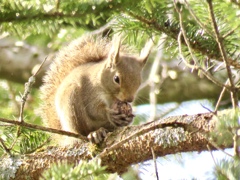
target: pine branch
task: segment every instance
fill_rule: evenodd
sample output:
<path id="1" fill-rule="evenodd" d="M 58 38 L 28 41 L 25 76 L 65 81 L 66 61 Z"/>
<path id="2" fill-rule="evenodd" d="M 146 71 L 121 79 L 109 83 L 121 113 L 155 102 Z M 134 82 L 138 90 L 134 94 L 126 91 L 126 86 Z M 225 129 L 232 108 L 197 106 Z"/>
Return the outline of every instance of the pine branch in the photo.
<path id="1" fill-rule="evenodd" d="M 29 28 L 34 30 L 34 28 L 41 27 L 32 32 L 39 32 L 42 28 L 42 31 L 46 33 L 48 30 L 53 31 L 57 31 L 60 27 L 73 26 L 93 30 L 99 27 L 104 25 L 109 18 L 114 14 L 118 13 L 127 8 L 133 7 L 140 2 L 136 1 L 130 1 L 125 0 L 117 1 L 107 1 L 103 0 L 99 1 L 91 0 L 89 1 L 81 1 L 73 2 L 75 1 L 67 2 L 60 1 L 56 3 L 52 1 L 47 4 L 42 4 L 31 1 L 24 3 L 20 1 L 6 1 L 2 2 L 1 7 L 2 8 L 0 20 L 0 28 L 9 32 L 13 29 L 24 30 L 24 27 Z"/>
<path id="2" fill-rule="evenodd" d="M 68 136 L 83 139 L 81 140 L 86 141 L 87 139 L 86 137 L 80 134 L 78 134 L 70 132 L 65 131 L 52 128 L 50 128 L 42 126 L 31 124 L 24 121 L 20 122 L 22 121 L 10 120 L 5 118 L 1 118 L 0 116 L 0 122 L 2 122 L 10 124 L 17 125 L 21 127 L 24 127 L 32 129 L 41 130 L 47 132 L 55 133 L 57 134 L 66 135 Z"/>
<path id="3" fill-rule="evenodd" d="M 214 140 L 209 138 L 209 134 L 214 130 L 218 118 L 229 116 L 234 111 L 230 110 L 226 111 L 218 112 L 217 118 L 214 114 L 210 113 L 191 115 L 176 116 L 158 120 L 143 125 L 120 128 L 109 135 L 102 146 L 103 151 L 99 149 L 94 151 L 90 144 L 86 143 L 82 144 L 78 144 L 73 147 L 66 147 L 62 148 L 58 147 L 49 147 L 41 152 L 37 152 L 33 154 L 15 157 L 6 157 L 1 160 L 7 165 L 1 164 L 0 173 L 8 172 L 15 179 L 38 179 L 41 173 L 53 163 L 65 161 L 69 163 L 78 163 L 79 160 L 90 160 L 94 154 L 100 154 L 95 157 L 101 157 L 102 161 L 102 165 L 106 165 L 109 172 L 116 172 L 121 173 L 126 170 L 126 168 L 132 164 L 144 161 L 152 158 L 152 150 L 157 157 L 164 156 L 168 154 L 174 154 L 180 152 L 196 151 L 200 152 L 208 149 L 206 145 L 210 145 L 211 149 L 215 149 L 211 142 Z M 231 143 L 225 144 L 218 144 L 218 147 L 223 148 L 227 148 L 232 147 L 232 140 Z M 17 172 L 9 170 L 16 168 Z M 9 161 L 11 159 L 11 163 L 5 163 Z"/>
<path id="4" fill-rule="evenodd" d="M 214 59 L 218 61 L 223 61 L 223 59 L 221 53 L 219 52 L 219 48 L 217 43 L 213 37 L 211 35 L 198 33 L 203 30 L 196 27 L 198 26 L 194 27 L 193 25 L 185 24 L 187 34 L 187 38 L 188 38 L 191 46 L 194 51 L 201 54 L 206 56 L 210 59 Z M 126 12 L 133 18 L 136 19 L 141 23 L 143 23 L 139 26 L 145 26 L 146 29 L 150 27 L 153 30 L 157 33 L 164 33 L 168 36 L 177 41 L 178 39 L 178 35 L 180 31 L 180 22 L 176 21 L 177 20 L 172 21 L 169 19 L 164 19 L 164 15 L 163 17 L 162 15 L 160 20 L 159 17 L 155 17 L 147 18 L 149 17 L 142 16 L 132 11 L 128 11 L 130 12 Z M 233 66 L 238 69 L 240 69 L 240 62 L 228 56 L 227 60 L 229 64 L 229 65 Z M 232 49 L 239 49 L 238 45 L 233 44 L 229 44 L 229 42 L 228 41 L 229 46 L 232 46 L 231 50 Z M 186 45 L 186 43 L 183 38 L 181 40 L 182 44 Z"/>
<path id="5" fill-rule="evenodd" d="M 31 6 L 26 3 L 5 1 L 2 6 L 3 11 L 1 13 L 0 21 L 2 30 L 13 31 L 20 34 L 25 32 L 27 28 L 29 32 L 38 34 L 40 33 L 47 32 L 53 34 L 58 31 L 61 27 L 70 26 L 85 28 L 89 30 L 92 30 L 104 25 L 109 18 L 113 17 L 113 15 L 126 13 L 133 17 L 132 25 L 137 28 L 142 27 L 147 32 L 152 32 L 165 33 L 176 41 L 180 30 L 179 22 L 166 16 L 170 8 L 167 6 L 171 5 L 168 1 L 158 2 L 151 2 L 154 4 L 150 6 L 146 3 L 147 2 L 134 0 L 130 1 L 125 0 L 117 1 L 100 1 L 86 1 L 63 3 L 65 2 L 59 1 L 56 5 L 55 2 L 50 3 L 44 7 L 44 5 L 32 4 Z M 212 59 L 215 59 L 219 61 L 223 61 L 221 54 L 218 50 L 218 44 L 212 36 L 212 34 L 202 33 L 204 29 L 194 23 L 190 23 L 187 21 L 185 25 L 189 41 L 193 50 Z M 240 63 L 233 57 L 229 56 L 227 60 L 230 65 L 240 69 Z M 224 42 L 231 51 L 239 49 L 238 45 L 230 42 L 224 38 Z M 135 20 L 139 20 L 140 24 L 139 26 Z M 184 40 L 182 38 L 181 42 L 186 45 Z M 14 3 L 10 7 L 9 3 Z M 50 10 L 46 10 L 49 5 Z M 130 17 L 125 17 L 126 21 Z M 230 34 L 235 31 L 232 29 Z M 188 9 L 190 7 L 188 3 L 187 5 Z M 120 22 L 117 26 L 121 26 Z M 231 54 L 234 52 L 226 52 Z"/>

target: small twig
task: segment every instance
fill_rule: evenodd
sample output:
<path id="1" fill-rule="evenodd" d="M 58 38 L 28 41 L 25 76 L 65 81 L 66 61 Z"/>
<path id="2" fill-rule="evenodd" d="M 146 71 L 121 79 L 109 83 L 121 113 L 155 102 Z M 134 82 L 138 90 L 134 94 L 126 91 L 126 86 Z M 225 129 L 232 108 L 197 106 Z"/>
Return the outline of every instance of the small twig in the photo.
<path id="1" fill-rule="evenodd" d="M 0 136 L 0 141 L 3 148 L 7 154 L 11 155 L 11 151 L 10 153 L 9 147 L 8 149 L 4 142 L 2 138 Z"/>
<path id="2" fill-rule="evenodd" d="M 183 28 L 182 17 L 181 12 L 179 16 L 181 17 L 180 20 L 180 24 L 182 28 L 182 31 L 179 32 L 178 41 L 179 52 L 180 56 L 184 62 L 186 66 L 190 68 L 191 69 L 195 69 L 200 71 L 211 81 L 217 85 L 221 87 L 225 87 L 226 89 L 230 91 L 230 88 L 227 86 L 223 84 L 209 73 L 203 69 L 203 68 L 199 66 L 195 56 L 194 56 L 189 43 L 186 36 L 185 32 Z M 185 59 L 183 54 L 182 49 L 181 36 L 183 35 L 185 41 L 187 45 L 189 51 L 195 63 L 195 65 L 192 65 L 188 63 Z"/>
<path id="3" fill-rule="evenodd" d="M 216 113 L 218 109 L 223 96 L 226 90 L 226 89 L 224 86 L 221 92 L 215 107 L 214 113 L 215 111 Z M 226 86 L 228 84 L 229 80 L 230 79 L 228 79 L 225 84 Z"/>
<path id="4" fill-rule="evenodd" d="M 205 106 L 201 103 L 200 104 L 201 106 L 209 112 L 214 113 L 212 110 Z"/>
<path id="5" fill-rule="evenodd" d="M 23 114 L 24 107 L 29 94 L 30 94 L 32 87 L 35 82 L 35 77 L 38 73 L 47 59 L 47 57 L 46 57 L 39 67 L 37 71 L 29 78 L 27 83 L 25 84 L 25 88 L 24 93 L 21 98 L 21 103 L 20 112 L 19 121 L 22 122 L 24 121 Z"/>
<path id="6" fill-rule="evenodd" d="M 158 171 L 157 167 L 156 156 L 154 151 L 152 147 L 151 146 L 151 150 L 153 158 L 155 170 L 155 172 L 157 180 L 159 180 Z"/>
<path id="7" fill-rule="evenodd" d="M 238 157 L 239 158 L 240 157 L 239 146 L 239 140 L 238 133 L 239 129 L 236 129 L 236 130 L 233 137 L 233 142 L 234 156 Z"/>
<path id="8" fill-rule="evenodd" d="M 223 39 L 220 35 L 216 21 L 213 8 L 212 0 L 207 0 L 208 8 L 210 17 L 214 32 L 215 32 L 215 37 L 219 47 L 220 52 L 224 62 L 225 62 L 227 72 L 229 80 L 229 82 L 231 89 L 231 97 L 233 108 L 237 108 L 238 106 L 238 100 L 237 89 L 235 87 L 234 81 L 232 76 L 232 72 L 228 61 L 227 58 L 227 53 L 224 47 L 223 43 Z"/>
<path id="9" fill-rule="evenodd" d="M 55 11 L 58 12 L 59 11 L 60 1 L 61 0 L 55 0 L 56 6 Z"/>
<path id="10" fill-rule="evenodd" d="M 29 94 L 31 91 L 32 85 L 33 85 L 35 81 L 35 77 L 45 62 L 47 58 L 45 58 L 43 62 L 41 64 L 37 71 L 33 74 L 34 75 L 30 77 L 28 81 L 25 85 L 25 88 L 24 93 L 21 98 L 21 106 L 19 112 L 20 110 L 19 120 L 20 124 L 24 123 L 23 113 L 25 104 Z M 21 133 L 21 126 L 18 126 L 17 128 L 16 137 L 12 143 L 10 147 L 9 149 L 8 147 L 9 153 L 12 148 L 13 148 L 17 141 Z"/>
<path id="11" fill-rule="evenodd" d="M 236 29 L 231 30 L 222 36 L 223 40 L 224 39 L 229 36 L 233 34 L 235 31 L 235 30 L 239 28 L 239 26 L 235 28 Z"/>
<path id="12" fill-rule="evenodd" d="M 0 121 L 3 122 L 11 124 L 17 125 L 28 128 L 33 129 L 39 130 L 43 131 L 57 134 L 64 135 L 77 138 L 82 139 L 82 140 L 87 141 L 87 138 L 84 136 L 83 135 L 70 132 L 56 129 L 52 128 L 50 128 L 42 126 L 32 124 L 24 122 L 24 121 L 22 122 L 14 120 L 4 119 L 6 118 L 0 118 Z"/>
<path id="13" fill-rule="evenodd" d="M 20 110 L 19 121 L 22 122 L 24 121 L 23 114 L 24 107 L 28 96 L 31 90 L 32 86 L 35 82 L 35 76 L 31 76 L 28 81 L 25 85 L 25 88 L 24 93 L 21 98 L 21 105 Z"/>
<path id="14" fill-rule="evenodd" d="M 208 30 L 208 29 L 200 20 L 195 14 L 194 12 L 187 1 L 188 0 L 184 0 L 185 3 L 190 13 L 195 20 L 200 26 L 201 28 L 207 32 L 210 36 L 214 37 L 213 33 Z"/>
<path id="15" fill-rule="evenodd" d="M 213 147 L 227 155 L 227 156 L 232 157 L 234 157 L 232 155 L 226 152 L 221 148 L 214 142 L 210 140 L 209 140 L 207 136 L 204 136 L 204 137 Z"/>
<path id="16" fill-rule="evenodd" d="M 210 153 L 214 163 L 217 171 L 220 173 L 222 173 L 220 174 L 226 178 L 224 179 L 230 179 L 228 178 L 227 177 L 222 171 L 217 164 L 217 163 L 214 157 L 211 149 L 209 145 L 207 145 L 207 147 Z"/>
<path id="17" fill-rule="evenodd" d="M 41 69 L 44 64 L 46 61 L 48 57 L 49 56 L 45 57 L 45 58 L 42 62 L 37 70 L 33 75 L 34 76 L 36 76 Z"/>
<path id="18" fill-rule="evenodd" d="M 20 137 L 21 132 L 21 128 L 19 125 L 17 128 L 16 136 L 14 140 L 9 148 L 9 150 L 13 150 L 12 149 L 16 143 L 18 139 L 19 135 Z"/>
<path id="19" fill-rule="evenodd" d="M 211 155 L 215 165 L 217 168 L 217 164 L 214 157 L 212 153 L 212 151 L 209 145 L 207 143 L 207 147 Z"/>
<path id="20" fill-rule="evenodd" d="M 160 62 L 162 58 L 163 54 L 163 49 L 165 37 L 165 35 L 162 36 L 164 37 L 161 37 L 158 44 L 159 44 L 158 50 L 153 63 L 152 66 L 150 73 L 148 83 L 149 81 L 150 90 L 149 94 L 151 110 L 150 117 L 148 121 L 153 121 L 155 119 L 157 111 L 157 101 L 156 94 L 155 92 L 157 88 L 156 85 L 155 79 L 157 75 L 160 66 Z"/>
<path id="21" fill-rule="evenodd" d="M 239 126 L 236 130 L 236 143 L 237 153 L 237 157 L 240 158 L 240 128 Z M 240 117 L 238 117 L 238 124 L 240 124 Z"/>

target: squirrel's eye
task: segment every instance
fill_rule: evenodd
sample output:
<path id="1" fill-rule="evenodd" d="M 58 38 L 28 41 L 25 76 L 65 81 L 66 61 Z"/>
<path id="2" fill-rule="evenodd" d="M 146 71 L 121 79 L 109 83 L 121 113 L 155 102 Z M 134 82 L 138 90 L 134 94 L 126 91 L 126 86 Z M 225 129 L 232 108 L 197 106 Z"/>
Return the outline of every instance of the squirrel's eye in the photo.
<path id="1" fill-rule="evenodd" d="M 114 78 L 114 82 L 117 82 L 115 83 L 120 84 L 120 80 L 119 76 L 115 75 Z"/>

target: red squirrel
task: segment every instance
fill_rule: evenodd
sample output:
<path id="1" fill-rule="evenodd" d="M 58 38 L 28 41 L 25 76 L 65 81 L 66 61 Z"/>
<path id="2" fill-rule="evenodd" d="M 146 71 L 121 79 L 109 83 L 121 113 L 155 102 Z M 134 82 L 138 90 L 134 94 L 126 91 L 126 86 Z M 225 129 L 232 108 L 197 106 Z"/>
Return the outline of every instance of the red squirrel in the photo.
<path id="1" fill-rule="evenodd" d="M 150 53 L 150 46 L 145 46 L 139 55 L 134 55 L 121 45 L 120 38 L 116 36 L 111 42 L 106 38 L 95 38 L 89 35 L 86 35 L 73 41 L 66 47 L 61 50 L 51 64 L 50 68 L 44 78 L 44 83 L 41 89 L 41 97 L 43 102 L 41 108 L 41 115 L 43 119 L 49 127 L 63 130 L 81 134 L 88 137 L 93 143 L 100 143 L 105 137 L 107 132 L 112 131 L 117 127 L 128 126 L 132 121 L 134 116 L 129 116 L 112 108 L 117 101 L 129 103 L 133 101 L 136 93 L 141 83 L 141 73 Z"/>

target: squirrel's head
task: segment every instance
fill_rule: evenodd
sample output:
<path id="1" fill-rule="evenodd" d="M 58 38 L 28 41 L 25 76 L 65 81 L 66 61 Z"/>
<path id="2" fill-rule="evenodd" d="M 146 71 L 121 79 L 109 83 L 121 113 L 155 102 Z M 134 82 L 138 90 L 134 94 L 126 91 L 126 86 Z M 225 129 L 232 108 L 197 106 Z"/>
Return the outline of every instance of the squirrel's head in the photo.
<path id="1" fill-rule="evenodd" d="M 120 52 L 120 38 L 114 38 L 111 49 L 105 62 L 105 65 L 102 74 L 101 81 L 104 88 L 107 94 L 121 101 L 128 102 L 132 102 L 137 91 L 141 83 L 141 73 L 144 66 L 148 58 L 152 44 L 149 43 L 144 47 L 139 56 L 135 56 L 126 54 Z"/>

